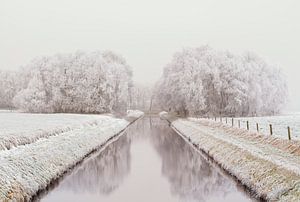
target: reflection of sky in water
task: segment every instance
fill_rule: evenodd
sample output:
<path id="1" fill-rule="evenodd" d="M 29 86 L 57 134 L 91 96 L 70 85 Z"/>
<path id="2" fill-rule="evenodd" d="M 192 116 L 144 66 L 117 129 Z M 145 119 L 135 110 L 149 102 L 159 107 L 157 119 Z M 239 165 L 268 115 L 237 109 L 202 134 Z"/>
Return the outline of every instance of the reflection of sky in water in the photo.
<path id="1" fill-rule="evenodd" d="M 127 134 L 122 136 L 115 142 L 110 145 L 98 155 L 85 162 L 84 164 L 77 168 L 42 199 L 44 201 L 137 201 L 160 201 L 164 202 L 173 201 L 245 201 L 250 200 L 248 196 L 243 193 L 231 179 L 224 175 L 216 168 L 210 164 L 196 151 L 190 146 L 179 136 L 170 129 L 167 124 L 157 118 L 148 118 L 146 117 L 134 124 L 127 130 Z"/>

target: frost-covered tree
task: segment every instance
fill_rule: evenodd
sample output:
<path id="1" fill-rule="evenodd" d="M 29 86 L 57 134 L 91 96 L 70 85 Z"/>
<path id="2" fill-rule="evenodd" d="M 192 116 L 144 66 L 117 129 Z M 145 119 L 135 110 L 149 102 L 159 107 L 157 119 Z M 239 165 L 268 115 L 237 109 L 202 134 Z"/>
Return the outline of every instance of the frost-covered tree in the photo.
<path id="1" fill-rule="evenodd" d="M 101 113 L 114 111 L 119 112 L 126 111 L 129 98 L 132 86 L 132 74 L 131 69 L 123 58 L 111 52 L 95 52 L 87 53 L 79 51 L 71 54 L 59 54 L 52 56 L 48 56 L 35 59 L 29 64 L 23 68 L 23 75 L 27 75 L 24 80 L 20 83 L 22 87 L 18 92 L 14 98 L 14 105 L 22 110 L 32 112 L 64 112 L 87 113 Z"/>
<path id="2" fill-rule="evenodd" d="M 157 99 L 160 99 L 161 107 L 165 110 L 169 110 L 176 111 L 182 114 L 199 115 L 214 115 L 239 116 L 276 114 L 282 109 L 286 102 L 287 98 L 287 87 L 285 79 L 280 69 L 265 62 L 263 59 L 252 53 L 247 53 L 243 55 L 235 55 L 227 51 L 217 51 L 207 46 L 203 46 L 198 48 L 185 49 L 175 54 L 172 60 L 164 69 L 163 75 L 156 85 L 155 92 Z"/>
<path id="3" fill-rule="evenodd" d="M 145 111 L 149 111 L 153 110 L 153 88 L 147 85 L 139 84 L 136 83 L 133 85 L 132 92 L 131 109 L 137 109 Z"/>
<path id="4" fill-rule="evenodd" d="M 19 89 L 18 76 L 19 75 L 15 72 L 9 71 L 0 71 L 0 108 L 12 108 L 14 107 L 13 103 L 13 99 Z"/>

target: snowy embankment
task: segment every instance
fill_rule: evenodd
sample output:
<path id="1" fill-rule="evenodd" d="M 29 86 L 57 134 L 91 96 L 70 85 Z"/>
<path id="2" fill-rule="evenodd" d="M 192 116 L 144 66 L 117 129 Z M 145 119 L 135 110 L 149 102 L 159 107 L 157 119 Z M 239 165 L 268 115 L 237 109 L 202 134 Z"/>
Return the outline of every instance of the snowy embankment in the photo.
<path id="1" fill-rule="evenodd" d="M 163 111 L 159 113 L 159 116 L 162 117 L 167 115 L 168 113 L 165 111 Z"/>
<path id="2" fill-rule="evenodd" d="M 95 115 L 66 114 L 35 114 L 25 113 L 11 112 L 2 110 L 0 113 L 0 120 L 1 124 L 0 133 L 0 150 L 10 149 L 17 146 L 32 143 L 36 141 L 41 138 L 45 138 L 53 135 L 57 135 L 76 129 L 83 128 L 87 126 L 97 125 L 101 124 L 103 120 L 101 116 Z"/>
<path id="3" fill-rule="evenodd" d="M 129 119 L 133 119 L 131 118 L 136 119 L 138 117 L 140 117 L 144 115 L 144 112 L 137 110 L 128 110 L 127 112 L 127 116 Z"/>
<path id="4" fill-rule="evenodd" d="M 291 129 L 291 138 L 296 140 L 300 140 L 300 115 L 299 113 L 296 113 L 292 114 L 287 114 L 279 116 L 257 117 L 245 117 L 235 118 L 235 123 L 238 120 L 242 121 L 241 122 L 241 127 L 246 128 L 246 122 L 249 121 L 249 124 L 250 130 L 256 131 L 256 123 L 260 124 L 259 125 L 259 131 L 264 134 L 268 135 L 270 132 L 269 125 L 272 124 L 273 130 L 273 135 L 276 136 L 286 139 L 288 138 L 287 133 L 287 127 L 289 126 Z"/>
<path id="5" fill-rule="evenodd" d="M 46 138 L 38 138 L 34 143 L 14 147 L 9 150 L 4 150 L 0 151 L 0 201 L 5 201 L 10 200 L 17 201 L 30 200 L 38 191 L 46 188 L 49 183 L 59 177 L 79 162 L 89 154 L 102 146 L 123 130 L 132 122 L 142 116 L 142 112 L 129 112 L 128 115 L 132 121 L 128 121 L 124 119 L 115 118 L 109 115 L 97 115 L 97 124 L 89 124 L 55 135 L 49 136 Z M 39 124 L 44 124 L 43 120 L 40 120 Z M 59 119 L 59 114 L 56 118 Z"/>
<path id="6" fill-rule="evenodd" d="M 171 122 L 172 127 L 181 135 L 191 142 L 194 146 L 208 154 L 211 157 L 225 169 L 239 180 L 245 185 L 251 189 L 260 197 L 269 200 L 292 201 L 296 201 L 300 199 L 300 141 L 289 141 L 244 130 L 228 126 L 224 124 L 204 119 L 178 119 Z M 163 117 L 169 119 L 165 114 Z"/>

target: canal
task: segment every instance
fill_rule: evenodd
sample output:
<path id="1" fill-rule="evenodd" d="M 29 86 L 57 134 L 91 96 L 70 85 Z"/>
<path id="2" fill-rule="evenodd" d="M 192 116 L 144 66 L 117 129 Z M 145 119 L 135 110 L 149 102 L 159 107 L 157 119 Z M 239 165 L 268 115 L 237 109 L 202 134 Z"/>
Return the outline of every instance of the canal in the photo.
<path id="1" fill-rule="evenodd" d="M 215 202 L 226 201 L 230 202 L 249 201 L 255 200 L 245 191 L 243 187 L 216 165 L 195 149 L 171 129 L 166 122 L 161 120 L 157 117 L 145 117 L 131 125 L 120 137 L 101 151 L 97 152 L 88 158 L 61 179 L 38 197 L 38 201 L 48 202 L 87 201 L 91 202 L 96 201 L 121 202 L 119 201 L 156 202 L 187 201 L 206 201 Z"/>

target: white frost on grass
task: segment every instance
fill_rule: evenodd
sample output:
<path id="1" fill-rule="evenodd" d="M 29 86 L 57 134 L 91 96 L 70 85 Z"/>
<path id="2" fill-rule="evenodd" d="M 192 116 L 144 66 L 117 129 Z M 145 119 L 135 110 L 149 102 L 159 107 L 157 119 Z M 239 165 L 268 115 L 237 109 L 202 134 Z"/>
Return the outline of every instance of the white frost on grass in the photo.
<path id="1" fill-rule="evenodd" d="M 300 115 L 298 114 L 292 114 L 288 115 L 275 116 L 261 117 L 249 117 L 237 118 L 241 120 L 242 120 L 245 126 L 247 119 L 250 123 L 250 129 L 252 130 L 256 130 L 256 123 L 260 124 L 259 125 L 260 132 L 264 133 L 264 134 L 268 135 L 270 134 L 269 129 L 269 124 L 272 124 L 273 130 L 273 134 L 284 139 L 288 139 L 288 133 L 287 129 L 288 125 L 291 129 L 291 131 L 292 139 L 296 139 L 300 140 Z"/>
<path id="2" fill-rule="evenodd" d="M 127 110 L 127 117 L 136 118 L 143 116 L 145 114 L 141 111 L 137 110 Z"/>
<path id="3" fill-rule="evenodd" d="M 161 111 L 159 114 L 160 117 L 164 117 L 165 116 L 168 114 L 166 111 Z"/>
<path id="4" fill-rule="evenodd" d="M 9 150 L 4 150 L 0 151 L 0 201 L 12 200 L 13 201 L 27 201 L 40 190 L 45 188 L 51 181 L 59 177 L 70 168 L 83 159 L 87 155 L 100 147 L 104 144 L 111 138 L 116 135 L 128 126 L 130 122 L 123 119 L 114 118 L 106 115 L 97 115 L 101 124 L 87 125 L 85 127 L 77 128 L 71 131 L 64 132 L 59 135 L 39 139 L 33 143 L 15 147 Z"/>
<path id="5" fill-rule="evenodd" d="M 234 118 L 234 124 L 236 125 L 238 124 L 238 120 L 240 120 L 241 129 L 242 128 L 246 129 L 246 125 L 248 120 L 249 122 L 249 127 L 251 131 L 255 131 L 257 130 L 256 125 L 257 122 L 259 125 L 259 130 L 262 134 L 269 135 L 270 135 L 270 130 L 269 125 L 272 124 L 272 127 L 273 135 L 279 137 L 283 139 L 288 139 L 288 132 L 287 127 L 289 126 L 291 130 L 291 138 L 296 140 L 300 140 L 300 114 L 298 113 L 294 113 L 292 114 L 288 114 L 277 116 L 252 117 L 240 117 Z M 228 125 L 231 125 L 231 119 L 232 118 L 228 117 Z M 225 121 L 226 117 L 222 117 L 222 121 L 225 125 Z M 218 123 L 220 120 L 220 118 L 217 118 Z"/>
<path id="6" fill-rule="evenodd" d="M 61 133 L 91 125 L 100 124 L 103 120 L 97 115 L 91 115 L 69 114 L 37 114 L 23 113 L 4 111 L 0 111 L 0 150 L 9 149 L 21 145 L 32 143 L 39 139 L 54 135 L 61 134 Z"/>
<path id="7" fill-rule="evenodd" d="M 238 178 L 243 183 L 255 191 L 259 196 L 269 200 L 283 200 L 283 196 L 292 201 L 300 198 L 300 189 L 296 190 L 300 182 L 300 143 L 296 141 L 289 142 L 272 137 L 267 137 L 257 133 L 250 132 L 236 128 L 229 127 L 224 124 L 202 119 L 179 119 L 172 122 L 173 128 L 202 150 L 209 154 L 212 157 L 226 170 Z"/>

